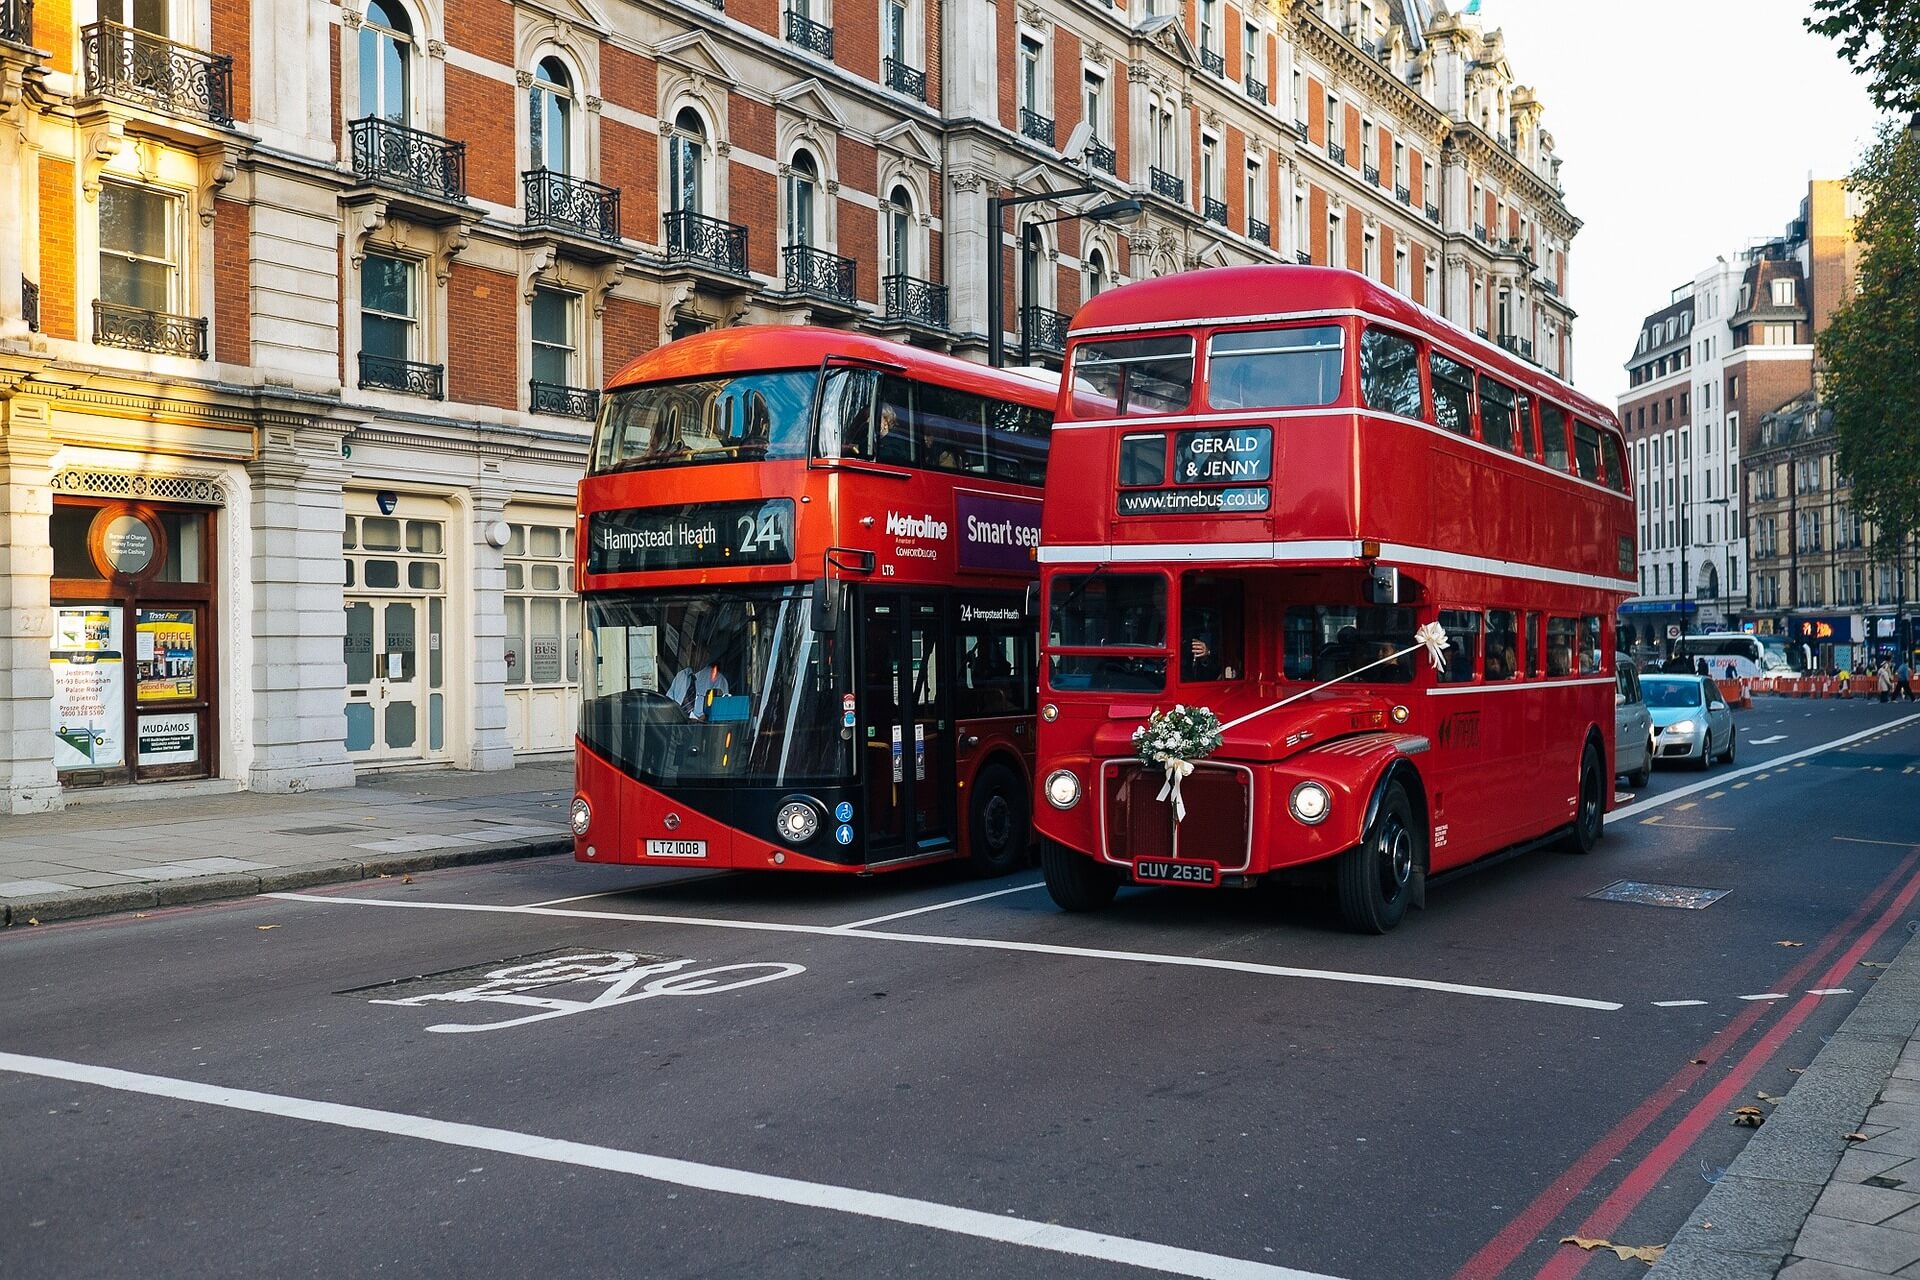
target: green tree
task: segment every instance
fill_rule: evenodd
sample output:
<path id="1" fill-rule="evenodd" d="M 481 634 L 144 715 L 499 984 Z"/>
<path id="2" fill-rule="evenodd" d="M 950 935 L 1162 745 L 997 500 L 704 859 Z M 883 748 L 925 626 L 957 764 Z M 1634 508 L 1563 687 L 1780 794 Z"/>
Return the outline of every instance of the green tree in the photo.
<path id="1" fill-rule="evenodd" d="M 1920 6 L 1912 0 L 1813 0 L 1815 15 L 1804 20 L 1809 30 L 1840 42 L 1842 54 L 1858 74 L 1870 76 L 1869 91 L 1876 106 L 1883 111 L 1902 115 L 1920 110 Z"/>
<path id="2" fill-rule="evenodd" d="M 1855 509 L 1878 525 L 1883 546 L 1904 546 L 1920 529 L 1920 134 L 1888 121 L 1851 176 L 1850 185 L 1864 208 L 1853 230 L 1862 247 L 1854 296 L 1834 312 L 1816 347 L 1822 363 L 1821 395 L 1833 414 L 1841 466 L 1852 479 Z"/>

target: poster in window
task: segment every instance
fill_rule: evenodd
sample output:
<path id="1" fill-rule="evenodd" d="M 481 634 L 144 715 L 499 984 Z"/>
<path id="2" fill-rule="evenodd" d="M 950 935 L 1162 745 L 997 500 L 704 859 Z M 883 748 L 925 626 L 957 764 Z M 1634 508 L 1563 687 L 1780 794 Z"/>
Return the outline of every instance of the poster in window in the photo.
<path id="1" fill-rule="evenodd" d="M 194 609 L 143 609 L 138 610 L 136 632 L 136 684 L 138 702 L 144 703 L 194 699 L 197 693 L 197 617 Z"/>
<path id="2" fill-rule="evenodd" d="M 530 655 L 531 659 L 530 674 L 532 682 L 539 684 L 561 683 L 561 641 L 559 637 L 537 635 L 532 638 Z"/>
<path id="3" fill-rule="evenodd" d="M 180 714 L 141 714 L 137 720 L 137 763 L 142 766 L 193 763 L 199 760 L 198 727 L 199 719 L 195 712 Z"/>
<path id="4" fill-rule="evenodd" d="M 57 608 L 50 664 L 54 687 L 51 709 L 56 769 L 63 771 L 113 768 L 124 765 L 125 699 L 123 637 L 124 610 L 116 607 L 78 606 Z"/>

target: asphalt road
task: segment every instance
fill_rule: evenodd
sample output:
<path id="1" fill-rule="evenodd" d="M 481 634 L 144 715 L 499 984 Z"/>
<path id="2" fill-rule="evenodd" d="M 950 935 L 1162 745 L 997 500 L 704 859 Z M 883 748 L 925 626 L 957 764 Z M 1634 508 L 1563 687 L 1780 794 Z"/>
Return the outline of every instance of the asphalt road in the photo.
<path id="1" fill-rule="evenodd" d="M 1053 909 L 1034 871 L 980 883 L 949 869 L 862 882 L 587 867 L 552 859 L 25 930 L 0 935 L 0 1275 L 26 1276 L 371 1274 L 896 1277 L 1197 1275 L 1231 1277 L 1639 1276 L 1645 1265 L 1557 1244 L 1569 1233 L 1647 1244 L 1668 1240 L 1747 1138 L 1729 1114 L 1762 1093 L 1781 1096 L 1902 942 L 1920 884 L 1920 716 L 1872 703 L 1769 700 L 1741 716 L 1740 764 L 1705 774 L 1666 771 L 1609 819 L 1607 839 L 1591 858 L 1534 853 L 1435 886 L 1426 909 L 1384 939 L 1339 933 L 1322 901 L 1265 891 L 1127 890 L 1107 913 L 1067 918 Z M 1727 892 L 1698 910 L 1590 897 L 1619 880 Z"/>

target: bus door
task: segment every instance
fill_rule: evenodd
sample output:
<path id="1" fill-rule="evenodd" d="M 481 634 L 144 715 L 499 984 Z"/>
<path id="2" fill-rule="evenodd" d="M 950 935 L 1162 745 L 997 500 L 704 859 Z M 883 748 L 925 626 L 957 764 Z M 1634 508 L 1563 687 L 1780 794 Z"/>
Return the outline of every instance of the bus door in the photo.
<path id="1" fill-rule="evenodd" d="M 946 708 L 947 655 L 944 622 L 939 601 L 934 597 L 893 593 L 871 593 L 861 611 L 863 673 L 861 731 L 868 809 L 866 824 L 868 863 L 891 861 L 945 848 L 953 844 L 951 736 Z"/>

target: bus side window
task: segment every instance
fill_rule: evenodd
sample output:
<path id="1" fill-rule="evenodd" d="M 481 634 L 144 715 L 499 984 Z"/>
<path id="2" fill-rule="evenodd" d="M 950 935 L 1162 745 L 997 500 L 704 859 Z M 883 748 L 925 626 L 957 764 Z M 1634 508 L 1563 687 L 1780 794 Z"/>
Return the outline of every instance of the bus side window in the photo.
<path id="1" fill-rule="evenodd" d="M 988 405 L 989 422 L 987 446 L 989 473 L 996 478 L 1023 485 L 1038 486 L 1043 484 L 1049 432 L 1047 415 L 1043 412 L 1013 402 L 995 401 Z"/>
<path id="2" fill-rule="evenodd" d="M 1547 623 L 1547 665 L 1546 674 L 1550 677 L 1563 677 L 1573 674 L 1575 638 L 1575 622 L 1572 618 L 1550 617 Z"/>
<path id="3" fill-rule="evenodd" d="M 1479 381 L 1483 441 L 1493 447 L 1508 451 L 1512 450 L 1515 436 L 1514 421 L 1515 392 L 1507 386 L 1483 375 Z"/>
<path id="4" fill-rule="evenodd" d="M 1536 612 L 1530 612 L 1526 615 L 1527 633 L 1527 656 L 1532 677 L 1542 677 L 1546 673 L 1545 652 L 1542 644 L 1541 615 Z"/>
<path id="5" fill-rule="evenodd" d="M 1568 435 L 1568 415 L 1556 405 L 1543 403 L 1541 407 L 1541 430 L 1544 462 L 1550 467 L 1563 471 L 1569 468 Z"/>
<path id="6" fill-rule="evenodd" d="M 1418 348 L 1412 340 L 1384 329 L 1368 327 L 1361 340 L 1361 380 L 1363 401 L 1368 408 L 1416 419 L 1424 419 Z"/>
<path id="7" fill-rule="evenodd" d="M 1618 438 L 1610 431 L 1603 431 L 1600 438 L 1603 450 L 1608 486 L 1622 493 L 1629 492 L 1630 488 L 1627 479 L 1622 446 Z"/>
<path id="8" fill-rule="evenodd" d="M 1446 632 L 1448 643 L 1445 653 L 1445 666 L 1438 676 L 1439 683 L 1471 682 L 1475 677 L 1481 634 L 1481 615 L 1476 611 L 1442 610 L 1439 614 L 1439 622 Z"/>
<path id="9" fill-rule="evenodd" d="M 920 435 L 922 464 L 946 471 L 962 471 L 980 474 L 986 472 L 985 412 L 987 405 L 983 398 L 945 387 L 922 385 L 917 388 L 919 412 L 917 426 Z"/>
<path id="10" fill-rule="evenodd" d="M 1583 615 L 1580 621 L 1580 638 L 1579 667 L 1581 674 L 1598 674 L 1604 669 L 1602 620 L 1596 615 Z"/>
<path id="11" fill-rule="evenodd" d="M 1600 438 L 1598 430 L 1588 422 L 1576 420 L 1574 429 L 1575 439 L 1575 459 L 1579 476 L 1585 480 L 1599 481 L 1599 450 Z"/>
<path id="12" fill-rule="evenodd" d="M 1536 457 L 1534 422 L 1534 401 L 1532 397 L 1523 392 L 1518 394 L 1515 412 L 1518 438 L 1522 455 L 1531 459 Z"/>
<path id="13" fill-rule="evenodd" d="M 1473 373 L 1465 366 L 1434 351 L 1429 358 L 1434 401 L 1435 420 L 1439 426 L 1462 436 L 1472 436 L 1472 397 Z"/>
<path id="14" fill-rule="evenodd" d="M 1508 610 L 1488 610 L 1486 617 L 1487 631 L 1486 635 L 1485 678 L 1490 681 L 1514 679 L 1524 673 L 1520 664 L 1519 641 L 1516 612 Z"/>

